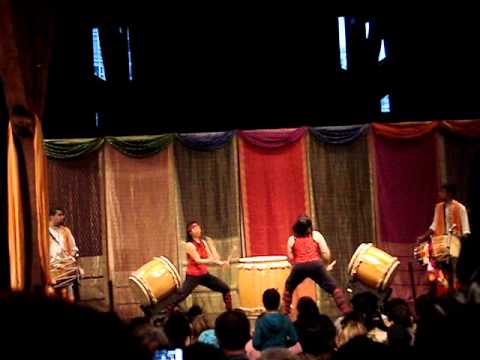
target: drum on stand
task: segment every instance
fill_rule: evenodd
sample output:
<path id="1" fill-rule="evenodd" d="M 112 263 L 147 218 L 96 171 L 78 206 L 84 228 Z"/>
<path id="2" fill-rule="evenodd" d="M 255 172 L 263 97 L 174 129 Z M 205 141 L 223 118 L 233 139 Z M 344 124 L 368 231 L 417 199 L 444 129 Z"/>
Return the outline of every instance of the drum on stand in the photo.
<path id="1" fill-rule="evenodd" d="M 64 288 L 74 284 L 74 282 L 81 278 L 80 269 L 75 258 L 73 257 L 66 257 L 64 258 L 56 259 L 50 263 L 50 272 L 53 283 L 52 284 L 52 288 L 57 289 Z"/>
<path id="2" fill-rule="evenodd" d="M 457 236 L 450 234 L 448 235 L 444 235 L 436 236 L 432 237 L 432 257 L 439 262 L 446 261 L 450 256 L 455 257 L 459 257 L 461 245 L 460 240 Z"/>
<path id="3" fill-rule="evenodd" d="M 134 293 L 136 299 L 138 299 L 141 304 L 146 306 L 154 304 L 166 298 L 175 292 L 181 285 L 181 278 L 175 266 L 164 256 L 155 257 L 129 276 L 129 283 L 130 287 Z"/>
<path id="4" fill-rule="evenodd" d="M 352 257 L 348 267 L 348 272 L 353 279 L 358 279 L 364 284 L 374 289 L 384 290 L 389 288 L 398 269 L 400 264 L 397 258 L 392 256 L 370 243 L 364 243 L 359 245 L 356 251 Z"/>
<path id="5" fill-rule="evenodd" d="M 238 268 L 238 280 L 240 308 L 246 312 L 250 316 L 257 316 L 264 311 L 262 300 L 263 292 L 269 288 L 276 288 L 281 295 L 284 290 L 285 282 L 290 273 L 291 265 L 287 260 L 287 256 L 261 256 L 259 257 L 254 257 L 240 258 Z"/>

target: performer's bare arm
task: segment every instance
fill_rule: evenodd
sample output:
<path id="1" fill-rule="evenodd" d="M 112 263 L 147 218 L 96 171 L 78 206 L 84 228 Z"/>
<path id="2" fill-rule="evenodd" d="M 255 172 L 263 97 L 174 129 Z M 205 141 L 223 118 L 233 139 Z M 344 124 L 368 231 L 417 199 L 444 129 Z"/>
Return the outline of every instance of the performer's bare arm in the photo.
<path id="1" fill-rule="evenodd" d="M 290 263 L 293 263 L 294 259 L 293 248 L 295 241 L 294 237 L 292 236 L 290 236 L 288 240 L 288 248 L 287 252 L 288 260 Z"/>
<path id="2" fill-rule="evenodd" d="M 216 260 L 212 257 L 210 251 L 209 253 L 209 257 L 205 259 L 202 259 L 198 253 L 198 252 L 195 247 L 195 245 L 191 243 L 187 243 L 186 246 L 186 250 L 187 254 L 191 256 L 195 262 L 199 264 L 222 265 L 225 263 L 219 260 Z M 207 251 L 208 253 L 208 249 L 207 247 Z"/>
<path id="3" fill-rule="evenodd" d="M 62 226 L 66 233 L 68 238 L 68 239 L 66 240 L 71 242 L 72 252 L 72 254 L 68 254 L 74 257 L 78 257 L 79 253 L 79 250 L 76 244 L 76 242 L 71 231 L 68 227 L 64 226 Z"/>
<path id="4" fill-rule="evenodd" d="M 324 238 L 318 231 L 314 231 L 312 234 L 312 238 L 318 243 L 320 255 L 327 265 L 330 264 L 331 260 L 331 253 L 329 248 Z"/>
<path id="5" fill-rule="evenodd" d="M 207 251 L 207 252 L 212 259 L 217 262 L 214 264 L 221 266 L 227 265 L 229 264 L 229 260 L 224 261 L 220 260 L 220 257 L 217 251 L 212 239 L 207 237 L 207 240 L 203 240 L 205 244 Z"/>

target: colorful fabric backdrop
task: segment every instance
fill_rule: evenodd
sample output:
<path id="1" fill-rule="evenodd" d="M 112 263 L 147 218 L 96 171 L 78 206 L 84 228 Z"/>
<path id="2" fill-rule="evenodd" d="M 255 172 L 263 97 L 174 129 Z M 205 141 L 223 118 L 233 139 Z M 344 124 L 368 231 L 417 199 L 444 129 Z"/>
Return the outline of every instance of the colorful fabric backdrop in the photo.
<path id="1" fill-rule="evenodd" d="M 207 135 L 182 135 L 181 142 L 176 142 L 174 146 L 175 164 L 178 179 L 179 209 L 180 246 L 184 245 L 186 224 L 191 221 L 199 221 L 206 235 L 212 238 L 214 244 L 221 258 L 225 260 L 230 256 L 239 259 L 241 251 L 238 176 L 236 147 L 231 132 Z M 200 288 L 194 294 L 192 301 L 201 305 L 210 313 L 218 313 L 224 309 L 222 295 Z M 225 268 L 211 267 L 210 271 L 224 280 L 231 285 L 235 302 L 237 293 L 236 266 L 232 266 Z M 184 265 L 185 257 L 181 254 L 180 263 Z"/>
<path id="2" fill-rule="evenodd" d="M 416 244 L 416 238 L 427 230 L 431 224 L 439 186 L 436 134 L 430 133 L 407 140 L 403 140 L 387 137 L 380 134 L 375 136 L 375 154 L 376 190 L 378 206 L 376 214 L 379 228 L 379 246 L 390 254 L 399 258 L 401 264 L 399 272 L 393 283 L 394 295 L 412 300 L 411 284 L 408 271 L 408 262 L 416 263 L 413 259 L 413 250 Z M 424 292 L 425 272 L 415 264 L 415 278 L 420 292 Z"/>
<path id="3" fill-rule="evenodd" d="M 102 231 L 102 223 L 104 220 L 104 214 L 102 206 L 103 198 L 103 190 L 101 184 L 101 180 L 103 169 L 99 158 L 100 153 L 96 152 L 88 156 L 69 160 L 50 160 L 48 164 L 49 184 L 50 189 L 55 189 L 55 191 L 50 191 L 50 207 L 59 207 L 64 209 L 66 213 L 66 222 L 73 232 L 77 245 L 82 256 L 98 256 L 103 254 L 102 243 L 103 234 Z"/>
<path id="4" fill-rule="evenodd" d="M 177 242 L 177 227 L 175 209 L 175 194 L 171 147 L 155 155 L 142 159 L 138 159 L 126 156 L 108 145 L 105 150 L 106 211 L 107 231 L 110 277 L 112 281 L 114 293 L 113 297 L 115 310 L 123 316 L 128 317 L 141 315 L 138 299 L 135 299 L 128 285 L 128 275 L 156 256 L 164 255 L 178 266 Z"/>
<path id="5" fill-rule="evenodd" d="M 412 262 L 418 293 L 425 291 L 425 271 L 414 264 L 413 249 L 417 236 L 427 230 L 432 220 L 437 191 L 441 181 L 448 180 L 458 183 L 458 199 L 466 204 L 470 212 L 472 229 L 480 213 L 480 192 L 475 185 L 480 179 L 480 121 L 444 122 L 385 124 L 255 131 L 238 131 L 198 134 L 167 134 L 154 136 L 116 137 L 68 140 L 46 140 L 45 148 L 49 161 L 49 181 L 50 205 L 64 207 L 67 212 L 67 220 L 79 245 L 83 264 L 88 270 L 90 286 L 85 280 L 81 295 L 85 303 L 97 303 L 105 308 L 111 302 L 123 317 L 140 316 L 140 310 L 127 281 L 129 274 L 156 255 L 166 255 L 183 273 L 185 223 L 193 219 L 200 221 L 223 257 L 234 256 L 286 255 L 287 240 L 296 217 L 303 213 L 312 214 L 316 226 L 325 236 L 337 263 L 332 273 L 342 287 L 348 282 L 347 265 L 359 243 L 372 242 L 401 260 L 401 269 L 394 281 L 394 295 L 413 300 L 407 263 Z M 186 303 L 198 302 L 212 314 L 224 309 L 220 296 L 200 287 Z M 231 284 L 234 291 L 234 305 L 238 306 L 236 266 L 221 270 L 212 267 L 211 271 Z M 322 311 L 333 316 L 338 314 L 333 302 L 320 290 Z M 311 282 L 297 293 L 316 296 Z M 107 279 L 113 282 L 113 299 L 109 299 L 106 288 Z"/>
<path id="6" fill-rule="evenodd" d="M 348 264 L 358 245 L 362 243 L 375 242 L 373 229 L 369 164 L 367 139 L 365 135 L 342 145 L 338 145 L 322 142 L 325 138 L 311 138 L 309 149 L 309 160 L 310 164 L 314 214 L 314 222 L 319 231 L 324 235 L 331 250 L 333 259 L 337 261 L 332 273 L 339 286 L 345 287 L 350 277 L 347 273 Z M 321 311 L 333 316 L 338 315 L 336 307 L 332 300 L 320 291 Z M 344 130 L 351 134 L 351 129 Z"/>
<path id="7" fill-rule="evenodd" d="M 303 128 L 299 137 L 299 131 L 259 132 L 242 132 L 240 139 L 239 149 L 241 190 L 242 194 L 242 208 L 244 221 L 246 254 L 250 256 L 275 255 L 287 255 L 287 240 L 291 232 L 291 226 L 299 215 L 309 212 L 308 186 L 306 168 L 305 144 L 303 136 Z"/>
<path id="8" fill-rule="evenodd" d="M 310 212 L 305 144 L 304 129 L 279 131 L 246 131 L 241 133 L 239 151 L 243 217 L 245 229 L 245 252 L 247 256 L 280 255 L 287 255 L 287 237 L 292 234 L 291 228 L 297 216 Z M 316 295 L 314 282 L 308 279 L 299 285 L 293 295 L 293 308 L 301 296 L 309 296 L 315 299 Z"/>

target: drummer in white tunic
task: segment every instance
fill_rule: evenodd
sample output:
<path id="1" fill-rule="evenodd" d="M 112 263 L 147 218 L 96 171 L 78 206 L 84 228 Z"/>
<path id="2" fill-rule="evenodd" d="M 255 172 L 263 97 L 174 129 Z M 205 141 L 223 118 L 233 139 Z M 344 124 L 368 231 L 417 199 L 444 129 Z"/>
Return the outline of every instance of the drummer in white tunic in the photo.
<path id="1" fill-rule="evenodd" d="M 59 208 L 54 208 L 50 211 L 49 224 L 49 233 L 50 243 L 49 247 L 50 259 L 50 265 L 52 266 L 56 263 L 64 261 L 68 259 L 75 260 L 79 254 L 79 250 L 71 231 L 68 227 L 64 225 L 65 218 L 65 214 L 63 210 Z M 73 284 L 69 285 L 70 286 L 58 289 L 57 294 L 64 299 L 72 302 L 75 300 L 73 290 Z"/>

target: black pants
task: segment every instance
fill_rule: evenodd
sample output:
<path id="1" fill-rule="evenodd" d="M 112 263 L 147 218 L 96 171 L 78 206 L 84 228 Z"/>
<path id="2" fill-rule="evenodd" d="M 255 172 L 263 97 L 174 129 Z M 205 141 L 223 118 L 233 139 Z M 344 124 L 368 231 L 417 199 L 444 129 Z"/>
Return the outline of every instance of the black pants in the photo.
<path id="1" fill-rule="evenodd" d="M 289 276 L 286 281 L 285 288 L 288 293 L 293 294 L 293 292 L 299 284 L 307 278 L 310 278 L 314 281 L 324 290 L 331 295 L 337 287 L 336 282 L 326 269 L 322 261 L 313 261 L 309 262 L 297 264 L 294 265 Z"/>
<path id="2" fill-rule="evenodd" d="M 218 278 L 208 273 L 207 274 L 199 276 L 186 275 L 186 278 L 181 287 L 173 294 L 165 300 L 158 303 L 150 307 L 149 313 L 156 314 L 161 312 L 163 308 L 169 305 L 174 304 L 178 304 L 190 295 L 193 290 L 199 285 L 202 285 L 212 290 L 217 292 L 221 292 L 224 296 L 230 292 L 230 288 L 225 282 Z"/>

